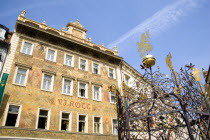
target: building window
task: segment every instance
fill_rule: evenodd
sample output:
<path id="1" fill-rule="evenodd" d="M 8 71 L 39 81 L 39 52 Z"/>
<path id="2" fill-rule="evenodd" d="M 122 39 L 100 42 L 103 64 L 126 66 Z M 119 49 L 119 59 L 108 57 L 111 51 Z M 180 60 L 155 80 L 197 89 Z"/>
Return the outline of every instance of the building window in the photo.
<path id="1" fill-rule="evenodd" d="M 129 84 L 130 77 L 128 75 L 124 75 L 124 81 L 126 85 L 130 85 Z"/>
<path id="2" fill-rule="evenodd" d="M 32 55 L 33 45 L 33 44 L 28 42 L 24 42 L 22 47 L 22 51 L 21 52 L 28 55 Z"/>
<path id="3" fill-rule="evenodd" d="M 43 73 L 42 89 L 44 90 L 51 91 L 52 91 L 53 83 L 54 79 L 54 75 L 47 74 Z"/>
<path id="4" fill-rule="evenodd" d="M 0 37 L 4 36 L 1 34 L 3 34 L 3 30 L 1 28 L 0 31 Z"/>
<path id="5" fill-rule="evenodd" d="M 116 98 L 114 92 L 111 91 L 110 94 L 110 102 L 112 103 L 116 103 Z"/>
<path id="6" fill-rule="evenodd" d="M 48 129 L 49 127 L 48 128 L 49 124 L 49 121 L 48 123 L 49 117 L 49 110 L 41 109 L 39 111 L 38 121 L 38 125 L 37 128 L 40 129 Z"/>
<path id="7" fill-rule="evenodd" d="M 46 60 L 52 61 L 55 62 L 56 60 L 56 51 L 52 49 L 49 49 L 48 47 L 47 51 Z"/>
<path id="8" fill-rule="evenodd" d="M 3 40 L 5 39 L 5 36 L 6 30 L 0 28 L 0 39 Z"/>
<path id="9" fill-rule="evenodd" d="M 87 132 L 87 116 L 85 115 L 79 115 L 78 128 L 78 132 L 83 132 L 83 133 Z"/>
<path id="10" fill-rule="evenodd" d="M 86 71 L 87 71 L 87 60 L 83 59 L 80 59 L 79 66 L 80 69 Z"/>
<path id="11" fill-rule="evenodd" d="M 93 63 L 92 68 L 93 66 L 93 73 L 96 74 L 100 74 L 100 65 L 96 63 Z"/>
<path id="12" fill-rule="evenodd" d="M 109 75 L 109 79 L 110 78 L 114 79 L 115 77 L 115 73 L 113 68 L 109 68 L 109 73 L 108 71 Z"/>
<path id="13" fill-rule="evenodd" d="M 2 71 L 3 65 L 5 61 L 5 58 L 7 53 L 7 49 L 5 48 L 0 48 L 0 73 Z"/>
<path id="14" fill-rule="evenodd" d="M 72 89 L 73 89 L 72 87 L 73 83 L 72 85 L 73 81 L 68 79 L 63 78 L 63 93 L 65 94 L 72 95 Z"/>
<path id="15" fill-rule="evenodd" d="M 101 87 L 93 85 L 93 100 L 101 101 Z"/>
<path id="16" fill-rule="evenodd" d="M 14 83 L 20 85 L 24 85 L 25 87 L 26 84 L 26 80 L 27 82 L 26 78 L 27 80 L 28 70 L 29 69 L 25 69 L 23 68 L 17 67 L 17 71 Z"/>
<path id="17" fill-rule="evenodd" d="M 102 133 L 102 128 L 101 117 L 94 117 L 94 133 Z"/>
<path id="18" fill-rule="evenodd" d="M 112 119 L 112 133 L 116 135 L 118 134 L 118 123 L 117 119 Z"/>
<path id="19" fill-rule="evenodd" d="M 18 127 L 19 123 L 20 114 L 21 106 L 15 105 L 9 105 L 8 113 L 7 114 L 5 126 L 11 126 Z"/>
<path id="20" fill-rule="evenodd" d="M 73 66 L 73 61 L 74 63 L 73 58 L 73 56 L 71 55 L 66 54 L 65 56 L 65 60 L 64 61 L 66 66 L 74 67 Z"/>
<path id="21" fill-rule="evenodd" d="M 87 98 L 87 84 L 85 83 L 80 83 L 79 81 L 79 92 L 78 90 L 79 94 L 78 92 L 79 95 L 78 96 L 83 98 Z"/>
<path id="22" fill-rule="evenodd" d="M 70 113 L 62 112 L 61 117 L 61 131 L 70 131 Z"/>

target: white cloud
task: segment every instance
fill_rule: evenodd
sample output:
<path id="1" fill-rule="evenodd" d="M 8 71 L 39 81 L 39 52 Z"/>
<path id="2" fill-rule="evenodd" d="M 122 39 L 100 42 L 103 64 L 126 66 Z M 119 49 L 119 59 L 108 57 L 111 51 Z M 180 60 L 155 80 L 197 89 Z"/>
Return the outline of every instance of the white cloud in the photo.
<path id="1" fill-rule="evenodd" d="M 165 7 L 157 12 L 151 17 L 147 19 L 143 22 L 138 25 L 129 31 L 113 42 L 108 45 L 107 44 L 108 48 L 112 48 L 115 46 L 121 47 L 117 45 L 120 45 L 118 44 L 122 43 L 131 38 L 140 37 L 141 33 L 142 33 L 148 30 L 153 37 L 164 31 L 169 28 L 173 25 L 177 23 L 180 19 L 181 17 L 185 16 L 199 5 L 198 0 L 179 0 L 174 3 Z"/>

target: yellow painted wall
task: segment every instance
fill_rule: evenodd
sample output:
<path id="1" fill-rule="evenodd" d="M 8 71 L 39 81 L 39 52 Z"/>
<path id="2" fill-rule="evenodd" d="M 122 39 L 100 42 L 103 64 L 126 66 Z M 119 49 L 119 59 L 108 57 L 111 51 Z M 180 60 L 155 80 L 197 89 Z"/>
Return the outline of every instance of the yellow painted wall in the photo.
<path id="1" fill-rule="evenodd" d="M 37 40 L 21 37 L 20 37 L 16 51 L 14 61 L 13 61 L 7 84 L 5 91 L 5 95 L 3 101 L 0 111 L 0 125 L 3 126 L 3 121 L 5 118 L 5 109 L 7 104 L 10 103 L 18 104 L 22 105 L 19 128 L 28 128 L 35 129 L 37 120 L 38 108 L 43 108 L 50 109 L 51 112 L 50 117 L 50 123 L 49 130 L 59 131 L 60 111 L 66 111 L 72 113 L 72 132 L 77 132 L 77 117 L 78 113 L 88 115 L 88 133 L 93 133 L 93 116 L 102 116 L 103 126 L 103 134 L 112 134 L 112 125 L 111 118 L 117 118 L 116 113 L 116 105 L 110 103 L 109 91 L 108 87 L 113 84 L 117 85 L 117 80 L 108 78 L 108 66 L 106 61 L 93 59 L 87 55 L 76 53 L 66 49 L 64 49 L 60 46 L 50 46 L 46 43 L 41 45 Z M 18 86 L 13 83 L 15 72 L 16 67 L 15 62 L 28 65 L 33 67 L 29 71 L 27 82 L 26 86 Z M 51 71 L 56 73 L 54 78 L 53 92 L 45 91 L 41 90 L 42 72 L 43 68 L 45 70 Z M 77 78 L 73 82 L 73 96 L 63 95 L 62 92 L 62 74 L 70 76 Z M 78 79 L 81 79 L 89 81 L 88 86 L 88 99 L 85 99 L 77 97 L 78 93 Z M 25 55 L 20 52 L 23 40 L 23 39 L 31 41 L 34 43 L 34 47 L 32 56 Z M 92 98 L 92 83 L 97 83 L 102 84 L 101 90 L 102 96 L 102 101 L 94 101 Z M 57 55 L 56 62 L 45 61 L 45 58 L 47 47 L 53 48 L 57 50 Z M 65 52 L 71 53 L 74 57 L 74 67 L 72 68 L 63 65 Z M 79 57 L 86 58 L 88 61 L 88 72 L 80 70 L 78 68 Z M 92 62 L 97 61 L 100 65 L 101 74 L 97 75 L 92 73 Z M 35 135 L 40 135 L 37 131 Z M 6 131 L 12 131 L 11 129 Z M 13 131 L 19 131 L 18 129 Z"/>

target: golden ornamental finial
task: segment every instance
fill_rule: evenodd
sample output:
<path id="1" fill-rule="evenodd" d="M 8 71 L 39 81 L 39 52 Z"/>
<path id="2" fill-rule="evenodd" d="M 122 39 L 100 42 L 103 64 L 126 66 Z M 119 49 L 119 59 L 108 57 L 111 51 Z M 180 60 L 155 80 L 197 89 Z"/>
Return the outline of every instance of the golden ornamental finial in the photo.
<path id="1" fill-rule="evenodd" d="M 41 23 L 45 25 L 46 25 L 46 21 L 45 20 Z"/>
<path id="2" fill-rule="evenodd" d="M 151 44 L 150 43 L 150 35 L 148 31 L 147 32 L 142 34 L 141 38 L 141 42 L 137 42 L 137 44 L 139 48 L 139 50 L 138 50 L 141 54 L 140 53 L 140 57 L 142 57 L 146 54 L 144 53 L 148 54 L 149 51 L 152 51 L 152 47 L 153 48 Z"/>
<path id="3" fill-rule="evenodd" d="M 117 52 L 118 50 L 117 51 L 117 46 L 114 46 L 113 50 Z"/>
<path id="4" fill-rule="evenodd" d="M 193 76 L 194 77 L 196 81 L 198 81 L 202 80 L 200 76 L 201 73 L 199 69 L 197 68 L 192 68 L 192 72 Z"/>
<path id="5" fill-rule="evenodd" d="M 170 53 L 166 56 L 166 62 L 171 71 L 173 71 L 173 68 L 171 60 L 172 57 Z"/>
<path id="6" fill-rule="evenodd" d="M 26 11 L 24 10 L 21 11 L 21 16 L 24 17 L 25 17 Z"/>

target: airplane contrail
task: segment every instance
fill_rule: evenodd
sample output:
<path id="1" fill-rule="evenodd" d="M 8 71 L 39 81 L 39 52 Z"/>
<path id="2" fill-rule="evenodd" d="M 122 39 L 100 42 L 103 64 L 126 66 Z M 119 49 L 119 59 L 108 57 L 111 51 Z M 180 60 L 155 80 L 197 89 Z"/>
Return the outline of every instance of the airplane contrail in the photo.
<path id="1" fill-rule="evenodd" d="M 164 31 L 179 21 L 181 17 L 185 16 L 186 15 L 194 9 L 198 7 L 199 3 L 198 4 L 198 0 L 179 0 L 163 8 L 157 12 L 152 16 L 147 19 L 132 29 L 120 37 L 118 39 L 107 45 L 107 47 L 111 49 L 112 48 L 115 46 L 121 47 L 117 45 L 120 45 L 118 44 L 122 43 L 127 40 L 134 37 L 140 37 L 141 33 L 145 32 L 145 31 L 149 30 L 150 34 L 153 36 L 157 35 L 163 31 Z"/>

